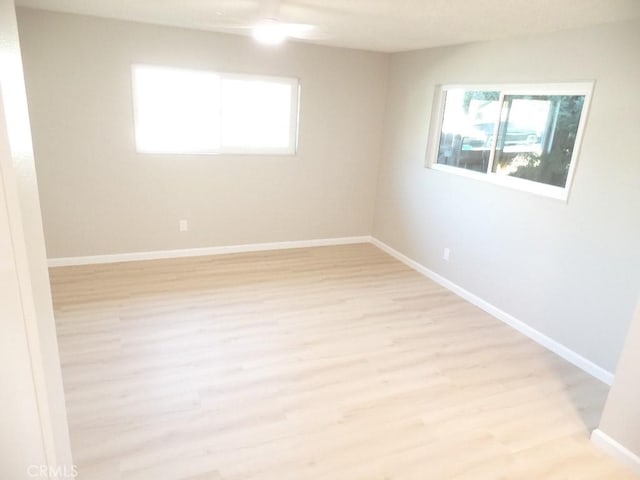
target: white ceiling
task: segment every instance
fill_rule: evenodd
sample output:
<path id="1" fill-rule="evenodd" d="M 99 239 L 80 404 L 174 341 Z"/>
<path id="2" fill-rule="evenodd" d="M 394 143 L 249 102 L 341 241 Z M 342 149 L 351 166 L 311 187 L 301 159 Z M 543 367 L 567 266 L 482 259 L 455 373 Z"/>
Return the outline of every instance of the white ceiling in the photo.
<path id="1" fill-rule="evenodd" d="M 640 0 L 310 0 L 282 0 L 280 16 L 283 21 L 314 24 L 322 28 L 324 35 L 312 41 L 319 44 L 379 51 L 392 52 L 555 31 L 640 17 Z M 261 0 L 16 0 L 19 6 L 184 27 L 202 30 L 225 31 L 224 25 L 254 22 L 259 18 Z"/>

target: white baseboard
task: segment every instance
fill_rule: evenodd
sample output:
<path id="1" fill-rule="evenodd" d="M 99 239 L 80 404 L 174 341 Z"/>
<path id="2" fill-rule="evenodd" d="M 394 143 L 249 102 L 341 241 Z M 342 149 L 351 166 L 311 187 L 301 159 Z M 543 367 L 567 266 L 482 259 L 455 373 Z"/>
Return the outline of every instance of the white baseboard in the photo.
<path id="1" fill-rule="evenodd" d="M 617 459 L 622 463 L 629 467 L 633 471 L 640 474 L 640 457 L 629 450 L 610 437 L 599 429 L 597 429 L 592 432 L 591 439 L 596 446 L 611 456 Z"/>
<path id="2" fill-rule="evenodd" d="M 238 253 L 314 247 L 366 243 L 371 243 L 371 236 L 357 236 L 355 237 L 347 237 L 307 240 L 264 243 L 228 246 L 198 248 L 129 253 L 104 255 L 74 257 L 52 258 L 48 260 L 48 267 L 56 267 L 101 264 L 149 260 L 217 255 Z"/>
<path id="3" fill-rule="evenodd" d="M 392 256 L 425 276 L 480 308 L 561 357 L 608 385 L 613 384 L 614 374 L 599 366 L 565 346 L 472 293 L 411 259 L 374 237 L 370 241 L 378 247 Z"/>

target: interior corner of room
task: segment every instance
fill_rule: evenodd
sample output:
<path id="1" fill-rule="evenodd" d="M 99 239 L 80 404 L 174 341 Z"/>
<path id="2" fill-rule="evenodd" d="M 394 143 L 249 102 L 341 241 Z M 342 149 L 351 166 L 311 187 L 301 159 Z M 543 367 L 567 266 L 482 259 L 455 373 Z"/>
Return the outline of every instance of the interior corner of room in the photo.
<path id="1" fill-rule="evenodd" d="M 345 262 L 347 279 L 360 275 L 367 261 L 418 296 L 423 285 L 399 269 L 402 263 L 428 279 L 431 299 L 457 299 L 451 310 L 471 308 L 514 329 L 611 388 L 592 441 L 639 473 L 640 463 L 638 366 L 640 269 L 640 155 L 633 145 L 640 128 L 640 60 L 640 17 L 550 32 L 398 51 L 289 42 L 269 51 L 246 36 L 31 8 L 39 2 L 0 0 L 0 141 L 1 233 L 3 282 L 7 300 L 7 339 L 18 339 L 0 363 L 21 365 L 17 370 L 2 367 L 29 411 L 16 447 L 0 433 L 0 479 L 5 456 L 12 474 L 32 464 L 72 465 L 59 355 L 54 314 L 48 280 L 74 283 L 91 268 L 101 276 L 112 263 L 142 277 L 137 261 L 170 259 L 206 277 L 197 259 L 237 254 L 241 264 L 257 261 L 249 255 L 264 252 L 264 265 L 283 265 L 287 274 L 303 269 L 292 249 L 309 249 L 310 271 Z M 451 172 L 451 165 L 433 169 L 427 157 L 440 144 L 433 132 L 445 113 L 435 114 L 445 85 L 560 85 L 589 85 L 588 102 L 580 127 L 580 142 L 562 199 L 480 178 L 476 172 Z M 285 92 L 291 117 L 289 145 L 262 152 L 221 147 L 219 138 L 199 154 L 145 152 L 136 147 L 135 64 L 215 73 L 221 78 L 279 81 L 291 87 Z M 527 131 L 525 154 L 544 147 L 544 135 Z M 498 146 L 497 130 L 482 138 L 483 146 L 469 144 L 466 152 Z M 120 471 L 138 472 L 137 459 L 119 463 Z M 16 421 L 4 414 L 0 430 L 15 431 Z M 88 414 L 74 402 L 70 424 Z M 257 284 L 268 283 L 261 269 L 248 271 Z M 113 472 L 96 462 L 95 480 Z M 238 274 L 228 263 L 216 263 L 223 273 Z M 587 400 L 567 416 L 579 416 L 582 407 L 596 408 Z M 581 439 L 589 436 L 572 430 L 561 438 Z M 314 249 L 322 247 L 336 254 L 328 259 Z M 483 169 L 490 176 L 494 152 Z M 64 391 L 76 401 L 82 391 Z M 111 324 L 110 310 L 98 321 Z M 147 271 L 167 274 L 158 264 Z M 362 315 L 380 324 L 373 311 Z M 393 301 L 379 300 L 383 312 Z M 494 120 L 500 129 L 506 114 Z M 496 94 L 504 106 L 506 93 Z M 231 474 L 205 478 L 237 478 Z"/>

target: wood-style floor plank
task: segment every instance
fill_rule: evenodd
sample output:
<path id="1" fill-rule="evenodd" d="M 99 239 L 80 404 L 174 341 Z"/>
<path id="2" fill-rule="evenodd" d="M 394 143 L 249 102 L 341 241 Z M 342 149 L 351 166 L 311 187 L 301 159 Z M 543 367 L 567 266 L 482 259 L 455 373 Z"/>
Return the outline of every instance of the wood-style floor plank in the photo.
<path id="1" fill-rule="evenodd" d="M 606 386 L 369 244 L 51 269 L 51 278 L 72 444 L 80 480 L 512 480 L 632 479 L 632 474 L 596 450 L 587 437 L 598 421 L 607 391 Z"/>

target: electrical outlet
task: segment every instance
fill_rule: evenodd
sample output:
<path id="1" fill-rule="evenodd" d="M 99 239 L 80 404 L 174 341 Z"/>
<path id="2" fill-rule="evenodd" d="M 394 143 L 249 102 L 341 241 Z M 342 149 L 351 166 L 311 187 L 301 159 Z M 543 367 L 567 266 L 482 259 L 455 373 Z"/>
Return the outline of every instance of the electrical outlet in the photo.
<path id="1" fill-rule="evenodd" d="M 443 254 L 443 260 L 448 261 L 449 261 L 450 255 L 450 247 L 449 249 L 448 247 L 444 249 Z"/>
<path id="2" fill-rule="evenodd" d="M 188 221 L 186 220 L 180 220 L 179 223 L 179 230 L 180 232 L 184 232 L 188 231 Z"/>

